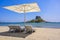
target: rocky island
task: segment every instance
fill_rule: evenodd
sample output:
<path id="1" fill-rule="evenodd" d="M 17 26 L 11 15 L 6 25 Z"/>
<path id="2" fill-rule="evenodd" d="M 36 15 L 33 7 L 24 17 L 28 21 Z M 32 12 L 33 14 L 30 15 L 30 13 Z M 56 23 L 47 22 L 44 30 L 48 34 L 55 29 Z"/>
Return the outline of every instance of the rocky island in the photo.
<path id="1" fill-rule="evenodd" d="M 35 19 L 33 19 L 29 21 L 26 22 L 34 22 L 32 23 L 37 22 L 47 22 L 40 17 L 41 16 L 36 16 Z"/>

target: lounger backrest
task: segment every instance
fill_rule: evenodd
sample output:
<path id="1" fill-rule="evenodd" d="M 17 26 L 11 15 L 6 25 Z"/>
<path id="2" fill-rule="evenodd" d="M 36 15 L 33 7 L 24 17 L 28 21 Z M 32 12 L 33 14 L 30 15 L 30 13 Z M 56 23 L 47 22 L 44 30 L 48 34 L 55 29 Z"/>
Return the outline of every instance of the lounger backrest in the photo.
<path id="1" fill-rule="evenodd" d="M 32 30 L 32 26 L 25 26 L 26 30 L 29 31 L 27 30 Z"/>
<path id="2" fill-rule="evenodd" d="M 11 29 L 16 29 L 21 30 L 20 26 L 7 26 Z"/>

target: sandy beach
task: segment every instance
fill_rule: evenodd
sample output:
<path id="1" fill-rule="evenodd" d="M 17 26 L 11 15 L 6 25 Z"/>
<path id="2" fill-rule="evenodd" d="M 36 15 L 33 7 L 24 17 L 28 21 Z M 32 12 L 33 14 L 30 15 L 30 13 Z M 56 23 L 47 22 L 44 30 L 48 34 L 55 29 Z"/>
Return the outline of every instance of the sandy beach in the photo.
<path id="1" fill-rule="evenodd" d="M 35 30 L 35 32 L 31 34 L 27 34 L 15 33 L 9 33 L 11 34 L 7 33 L 6 32 L 10 29 L 6 26 L 0 26 L 0 40 L 60 40 L 60 29 L 52 28 L 34 28 Z M 9 37 L 9 35 L 10 35 L 10 36 Z"/>

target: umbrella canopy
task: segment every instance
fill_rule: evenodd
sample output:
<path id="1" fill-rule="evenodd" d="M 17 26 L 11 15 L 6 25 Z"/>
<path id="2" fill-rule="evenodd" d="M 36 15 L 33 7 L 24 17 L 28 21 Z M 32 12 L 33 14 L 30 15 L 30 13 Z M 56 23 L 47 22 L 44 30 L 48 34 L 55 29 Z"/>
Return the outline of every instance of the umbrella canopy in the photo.
<path id="1" fill-rule="evenodd" d="M 24 23 L 26 21 L 26 17 L 25 13 L 32 12 L 40 12 L 40 9 L 37 3 L 29 3 L 27 4 L 23 4 L 10 6 L 2 7 L 12 11 L 19 13 L 24 13 Z"/>
<path id="2" fill-rule="evenodd" d="M 19 13 L 31 12 L 39 12 L 40 10 L 40 8 L 39 8 L 37 3 L 31 3 L 27 4 L 23 4 L 10 6 L 2 7 L 12 11 Z"/>

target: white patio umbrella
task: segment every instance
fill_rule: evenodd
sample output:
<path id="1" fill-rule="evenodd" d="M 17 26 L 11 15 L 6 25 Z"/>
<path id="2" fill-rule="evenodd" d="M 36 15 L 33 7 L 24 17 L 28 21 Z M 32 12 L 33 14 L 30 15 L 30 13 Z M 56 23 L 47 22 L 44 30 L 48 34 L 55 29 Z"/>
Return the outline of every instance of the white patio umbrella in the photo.
<path id="1" fill-rule="evenodd" d="M 40 8 L 39 8 L 37 3 L 30 3 L 26 4 L 23 4 L 10 6 L 2 7 L 12 11 L 19 13 L 24 13 L 24 24 L 26 21 L 26 13 L 29 12 L 40 12 Z"/>

